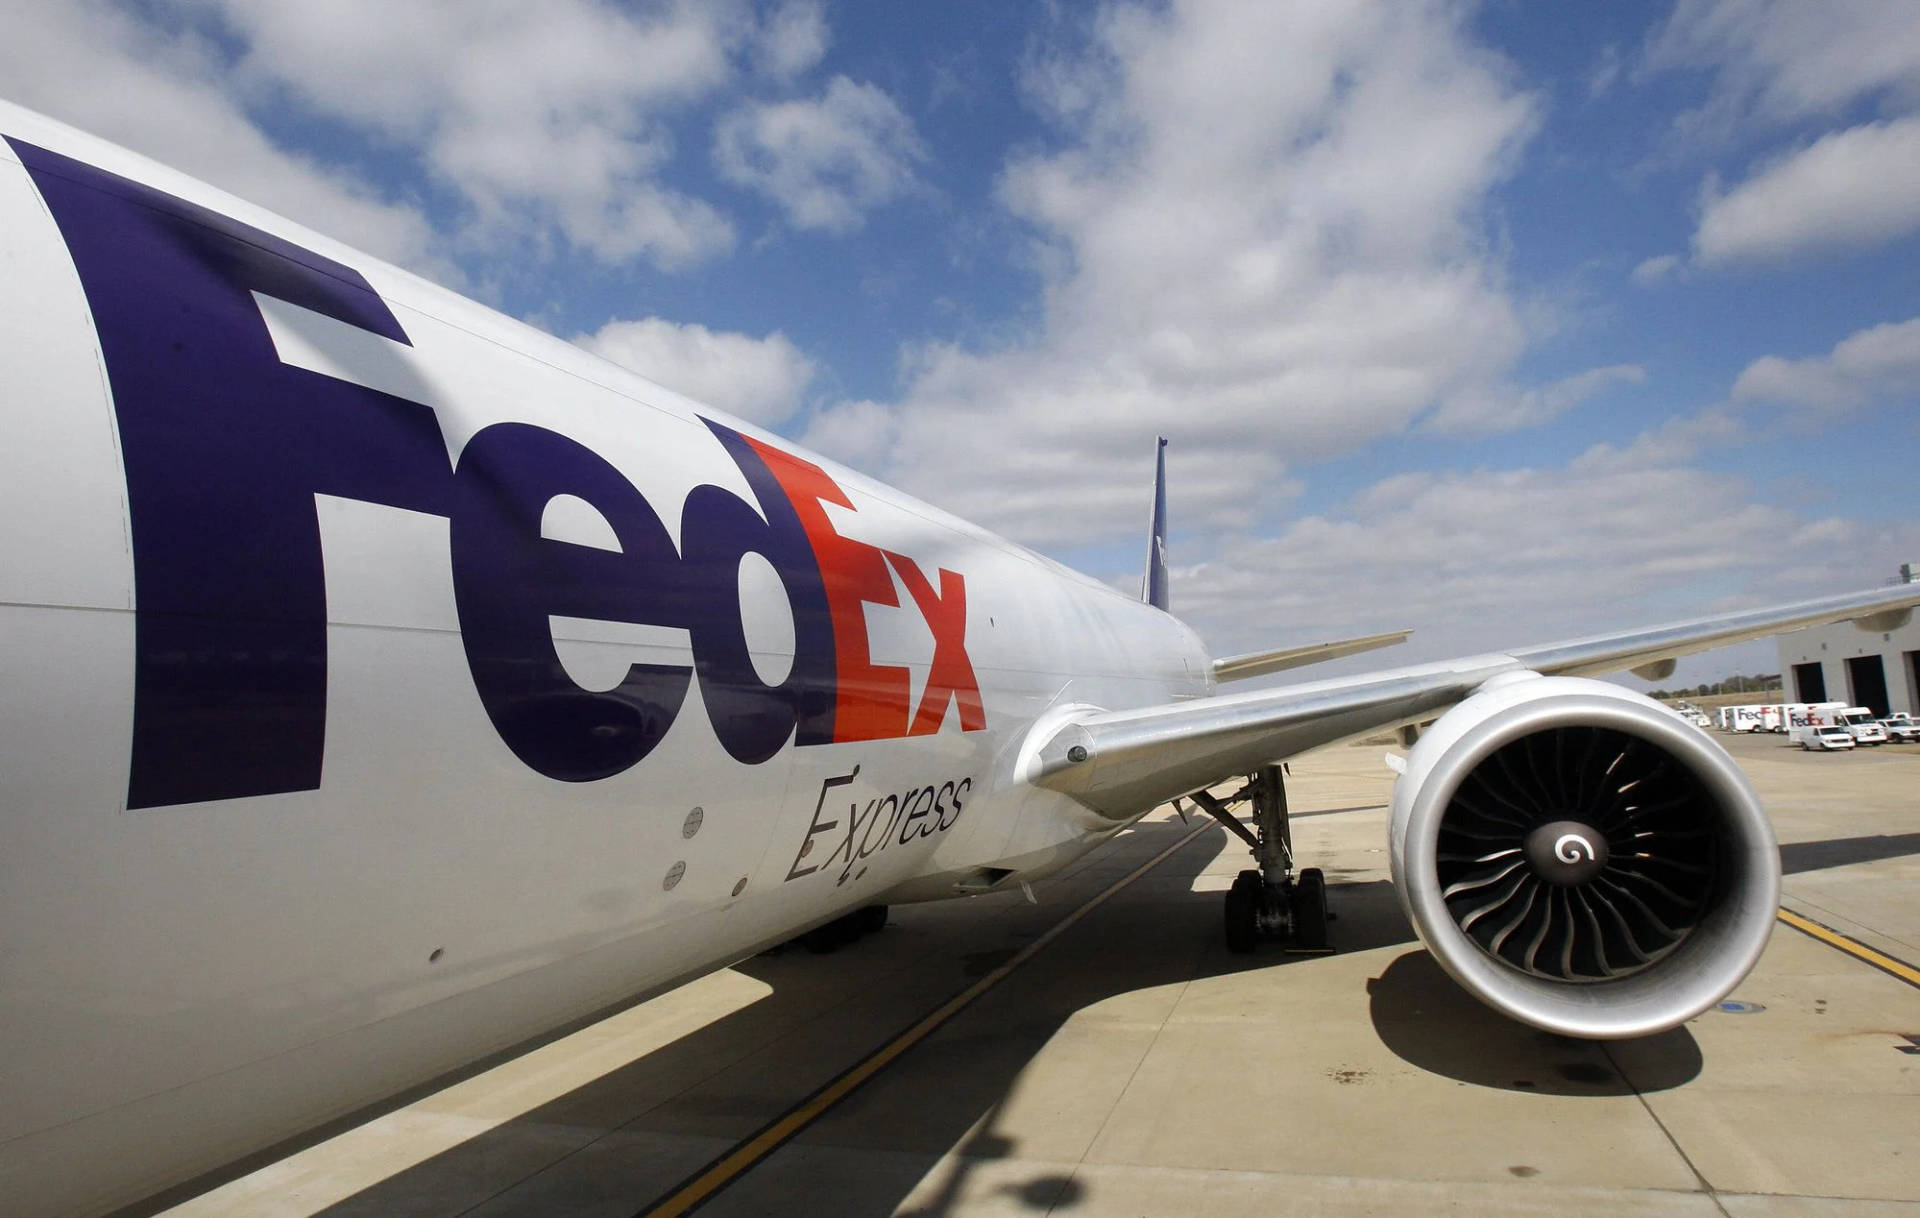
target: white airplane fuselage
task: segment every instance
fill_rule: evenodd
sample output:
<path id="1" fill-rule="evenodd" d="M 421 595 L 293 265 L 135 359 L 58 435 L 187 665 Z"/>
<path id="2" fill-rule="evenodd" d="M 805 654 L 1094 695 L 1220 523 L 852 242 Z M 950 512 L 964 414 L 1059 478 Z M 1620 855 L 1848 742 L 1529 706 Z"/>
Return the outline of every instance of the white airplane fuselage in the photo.
<path id="1" fill-rule="evenodd" d="M 169 171 L 14 108 L 0 110 L 0 344 L 8 383 L 0 411 L 0 1190 L 23 1213 L 84 1213 L 133 1200 L 598 1010 L 722 964 L 856 908 L 1038 878 L 1124 826 L 1024 780 L 1022 750 L 1036 724 L 1070 706 L 1143 707 L 1210 692 L 1208 657 L 1195 635 L 1167 614 L 502 316 Z"/>

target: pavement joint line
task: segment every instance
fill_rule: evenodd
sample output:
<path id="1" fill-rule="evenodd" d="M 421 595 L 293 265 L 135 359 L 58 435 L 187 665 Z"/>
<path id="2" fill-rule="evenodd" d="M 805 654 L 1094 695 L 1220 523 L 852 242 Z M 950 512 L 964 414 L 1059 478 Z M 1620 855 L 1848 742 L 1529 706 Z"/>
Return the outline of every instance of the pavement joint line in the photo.
<path id="1" fill-rule="evenodd" d="M 1077 1181 L 1081 1172 L 1087 1165 L 1087 1157 L 1111 1123 L 1113 1114 L 1120 1108 L 1145 1062 L 1152 1054 L 1183 999 L 1193 985 L 1194 977 L 1190 974 L 1181 984 L 1178 992 L 1155 1028 L 1146 1046 L 1135 1061 L 1126 1081 L 1116 1094 L 1100 1124 L 1081 1151 L 1068 1177 L 1069 1182 Z M 1196 959 L 1195 973 L 1199 969 Z"/>
<path id="2" fill-rule="evenodd" d="M 1203 834 L 1218 828 L 1210 821 L 1195 828 L 1072 911 L 998 967 L 953 996 L 904 1031 L 839 1074 L 675 1187 L 671 1192 L 639 1211 L 635 1218 L 675 1218 L 692 1212 L 801 1132 L 848 1095 L 977 1000 L 1114 895 L 1141 878 Z"/>
<path id="3" fill-rule="evenodd" d="M 1659 1130 L 1699 1185 L 1697 1192 L 1709 1198 L 1720 1214 L 1727 1218 L 1732 1218 L 1717 1189 L 1701 1170 L 1628 1072 L 1621 1065 L 1608 1042 L 1595 1042 L 1615 1073 L 1632 1091 L 1635 1098 L 1647 1116 Z"/>
<path id="4" fill-rule="evenodd" d="M 1916 988 L 1920 988 L 1920 967 L 1874 948 L 1855 938 L 1783 906 L 1777 913 L 1779 921 Z"/>
<path id="5" fill-rule="evenodd" d="M 1852 918 L 1842 909 L 1815 899 L 1803 893 L 1783 893 L 1783 899 L 1792 901 L 1802 915 L 1812 922 L 1826 919 L 1822 924 L 1842 934 L 1860 939 L 1860 933 L 1871 933 L 1891 947 L 1874 949 L 1890 953 L 1902 951 L 1920 953 L 1920 939 L 1889 933 L 1874 927 L 1870 927 Z"/>

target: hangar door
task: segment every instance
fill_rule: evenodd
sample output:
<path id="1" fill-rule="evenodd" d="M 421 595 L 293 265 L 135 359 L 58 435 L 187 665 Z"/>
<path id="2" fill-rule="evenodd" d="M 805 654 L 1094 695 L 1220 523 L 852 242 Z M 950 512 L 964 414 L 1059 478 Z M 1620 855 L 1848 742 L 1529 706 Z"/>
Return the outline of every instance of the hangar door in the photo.
<path id="1" fill-rule="evenodd" d="M 1884 664 L 1881 655 L 1847 658 L 1846 663 L 1851 698 L 1854 704 L 1868 708 L 1876 717 L 1884 717 L 1890 710 Z"/>
<path id="2" fill-rule="evenodd" d="M 1810 703 L 1827 701 L 1824 679 L 1823 666 L 1819 661 L 1793 665 L 1792 671 L 1797 700 Z"/>

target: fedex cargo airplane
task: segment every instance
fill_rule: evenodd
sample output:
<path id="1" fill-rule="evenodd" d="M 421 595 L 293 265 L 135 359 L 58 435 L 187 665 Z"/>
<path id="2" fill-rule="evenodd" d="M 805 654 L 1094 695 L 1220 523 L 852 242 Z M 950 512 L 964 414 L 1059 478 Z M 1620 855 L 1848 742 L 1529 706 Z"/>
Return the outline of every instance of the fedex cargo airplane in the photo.
<path id="1" fill-rule="evenodd" d="M 1679 655 L 1800 626 L 1858 619 L 1879 630 L 1920 599 L 1917 586 L 1236 694 L 1223 685 L 1398 636 L 1216 660 L 1167 607 L 1162 475 L 1142 597 L 1129 597 L 791 444 L 205 185 L 20 108 L 0 110 L 0 861 L 0 1196 L 13 1214 L 90 1214 L 131 1202 L 582 1017 L 884 904 L 987 892 L 1043 878 L 1166 801 L 1187 796 L 1250 841 L 1256 857 L 1224 902 L 1227 941 L 1243 951 L 1265 936 L 1324 941 L 1324 885 L 1291 856 L 1280 760 L 1320 744 L 1399 727 L 1408 743 L 1391 810 L 1392 873 L 1421 940 L 1462 986 L 1514 1019 L 1576 1037 L 1628 1037 L 1678 1025 L 1728 993 L 1760 955 L 1778 898 L 1778 854 L 1752 788 L 1716 744 L 1648 699 L 1590 677 L 1627 668 L 1656 677 Z"/>

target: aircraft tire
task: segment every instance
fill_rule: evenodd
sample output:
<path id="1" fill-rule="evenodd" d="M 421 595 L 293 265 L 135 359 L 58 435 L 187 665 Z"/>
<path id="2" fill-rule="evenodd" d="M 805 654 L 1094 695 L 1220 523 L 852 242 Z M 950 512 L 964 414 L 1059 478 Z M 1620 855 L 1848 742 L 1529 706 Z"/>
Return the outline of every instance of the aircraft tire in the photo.
<path id="1" fill-rule="evenodd" d="M 1225 897 L 1224 910 L 1225 938 L 1228 951 L 1239 954 L 1252 952 L 1257 940 L 1257 918 L 1263 883 L 1258 871 L 1240 871 Z"/>
<path id="2" fill-rule="evenodd" d="M 1296 877 L 1289 894 L 1294 946 L 1304 949 L 1319 950 L 1327 946 L 1327 928 L 1328 916 L 1323 872 L 1318 867 L 1302 870 Z"/>

